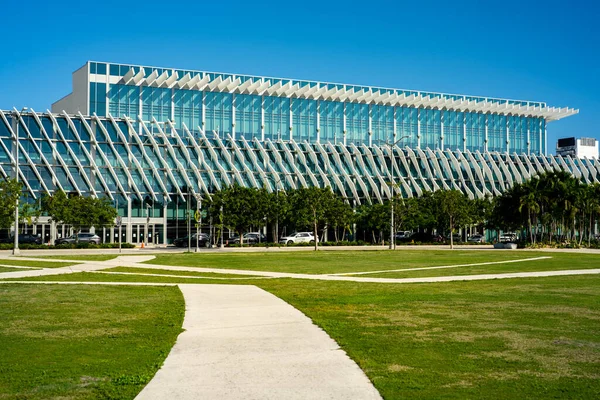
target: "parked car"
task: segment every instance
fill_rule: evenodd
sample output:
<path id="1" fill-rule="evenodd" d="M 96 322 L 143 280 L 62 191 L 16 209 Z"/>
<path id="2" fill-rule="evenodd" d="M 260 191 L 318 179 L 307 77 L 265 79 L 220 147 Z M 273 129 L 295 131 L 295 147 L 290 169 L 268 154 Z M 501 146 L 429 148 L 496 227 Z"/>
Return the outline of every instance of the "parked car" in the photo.
<path id="1" fill-rule="evenodd" d="M 484 236 L 479 234 L 475 234 L 475 235 L 470 236 L 467 241 L 470 243 L 485 243 L 485 241 L 486 241 Z"/>
<path id="2" fill-rule="evenodd" d="M 463 239 L 461 234 L 455 233 L 456 234 L 452 234 L 452 240 L 454 243 L 459 242 L 463 242 Z M 449 243 L 450 241 L 450 236 L 449 235 L 446 239 Z"/>
<path id="3" fill-rule="evenodd" d="M 257 232 L 252 232 L 248 233 L 243 234 L 243 244 L 251 244 L 262 243 L 266 242 L 266 237 L 264 234 Z M 240 237 L 238 236 L 234 236 L 228 240 L 227 244 L 240 244 Z"/>
<path id="4" fill-rule="evenodd" d="M 192 247 L 196 247 L 196 243 L 198 242 L 198 246 L 202 247 L 211 248 L 211 243 L 209 235 L 205 233 L 198 233 L 198 237 L 196 233 L 191 236 L 191 240 L 188 240 L 189 235 L 181 238 L 176 238 L 172 243 L 177 247 L 187 247 L 190 241 Z"/>
<path id="5" fill-rule="evenodd" d="M 411 231 L 399 231 L 401 232 L 397 232 L 394 237 L 395 240 L 400 241 L 407 240 L 411 238 L 413 234 Z"/>
<path id="6" fill-rule="evenodd" d="M 311 243 L 311 244 L 315 242 L 315 238 L 312 232 L 300 232 L 296 233 L 292 233 L 291 235 L 284 237 L 279 238 L 279 244 L 286 244 L 291 245 L 289 244 L 306 243 Z"/>
<path id="7" fill-rule="evenodd" d="M 18 239 L 20 244 L 42 244 L 42 238 L 39 236 L 28 234 L 19 234 Z M 8 237 L 1 239 L 0 238 L 0 243 L 13 243 L 14 241 L 14 236 L 10 237 Z"/>
<path id="8" fill-rule="evenodd" d="M 92 233 L 80 233 L 76 235 L 75 234 L 65 238 L 56 239 L 55 244 L 74 243 L 80 242 L 81 243 L 87 243 L 100 244 L 100 237 Z"/>

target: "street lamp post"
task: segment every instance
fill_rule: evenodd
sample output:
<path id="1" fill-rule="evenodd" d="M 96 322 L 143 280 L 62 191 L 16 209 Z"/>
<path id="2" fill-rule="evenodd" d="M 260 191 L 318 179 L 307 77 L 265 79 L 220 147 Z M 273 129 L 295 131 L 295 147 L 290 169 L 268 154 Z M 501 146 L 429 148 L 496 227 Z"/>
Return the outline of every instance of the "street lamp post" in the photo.
<path id="1" fill-rule="evenodd" d="M 201 226 L 202 219 L 201 214 L 201 207 L 202 197 L 199 193 L 195 195 L 197 203 L 197 208 L 195 216 L 196 226 L 196 250 L 194 251 L 198 252 L 199 248 L 199 230 Z"/>
<path id="2" fill-rule="evenodd" d="M 190 200 L 190 189 L 188 186 L 187 199 L 187 214 L 186 212 L 187 220 L 187 227 L 188 247 L 188 252 L 191 252 L 191 229 Z"/>
<path id="3" fill-rule="evenodd" d="M 276 179 L 275 178 L 271 176 L 273 179 L 275 186 L 276 200 L 277 204 L 276 223 L 275 240 L 277 244 L 279 240 L 279 193 L 279 188 L 278 183 L 279 185 L 282 181 L 283 177 L 289 175 L 284 173 L 282 178 Z"/>
<path id="4" fill-rule="evenodd" d="M 390 250 L 395 249 L 394 224 L 394 193 L 393 188 L 394 182 L 393 184 L 394 174 L 394 166 L 395 162 L 393 152 L 393 147 L 395 146 L 403 140 L 410 137 L 408 136 L 403 136 L 392 144 L 386 143 L 390 148 L 391 165 L 390 194 L 391 195 L 390 200 L 391 209 L 390 226 L 390 243 L 389 248 Z"/>
<path id="5" fill-rule="evenodd" d="M 149 211 L 150 207 L 150 205 L 148 204 L 146 204 L 146 225 L 144 243 L 145 241 L 145 246 L 147 249 L 148 245 L 149 227 L 150 215 Z"/>
<path id="6" fill-rule="evenodd" d="M 19 125 L 20 113 L 15 109 L 12 120 L 15 132 L 15 179 L 18 183 L 19 179 Z M 18 232 L 19 222 L 19 196 L 16 201 L 15 214 L 14 245 L 12 255 L 20 255 L 19 242 Z M 27 107 L 24 107 L 21 111 L 21 113 L 27 110 Z"/>

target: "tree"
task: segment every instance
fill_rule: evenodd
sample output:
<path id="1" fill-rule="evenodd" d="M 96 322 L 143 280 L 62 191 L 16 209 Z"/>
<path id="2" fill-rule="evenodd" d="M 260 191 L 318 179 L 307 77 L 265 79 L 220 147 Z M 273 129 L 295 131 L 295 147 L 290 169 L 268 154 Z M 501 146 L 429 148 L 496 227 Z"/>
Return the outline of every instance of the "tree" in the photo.
<path id="1" fill-rule="evenodd" d="M 36 224 L 38 220 L 41 215 L 41 209 L 38 203 L 31 203 L 27 202 L 27 195 L 25 195 L 25 202 L 21 203 L 19 209 L 19 224 L 22 224 L 21 231 L 22 234 L 25 230 L 26 225 Z"/>
<path id="2" fill-rule="evenodd" d="M 112 226 L 118 214 L 111 201 L 105 198 L 96 198 L 80 196 L 76 196 L 68 197 L 63 191 L 59 190 L 51 196 L 44 196 L 42 199 L 42 210 L 47 212 L 53 222 L 66 224 L 72 226 L 77 234 L 84 228 Z"/>
<path id="3" fill-rule="evenodd" d="M 23 185 L 15 179 L 6 179 L 0 181 L 0 228 L 9 228 L 14 222 L 14 215 L 18 200 L 20 198 Z M 15 234 L 17 231 L 17 227 L 15 227 Z"/>
<path id="4" fill-rule="evenodd" d="M 212 215 L 216 215 L 220 216 L 222 211 L 222 224 L 237 233 L 240 237 L 240 244 L 243 245 L 243 234 L 250 226 L 259 226 L 263 223 L 266 214 L 265 205 L 261 200 L 261 197 L 258 189 L 245 187 L 235 184 L 218 191 L 213 195 L 209 205 L 209 211 Z"/>
<path id="5" fill-rule="evenodd" d="M 449 190 L 445 191 L 438 191 L 434 193 L 434 198 L 437 199 L 437 204 L 440 217 L 445 218 L 447 217 L 448 224 L 450 232 L 450 241 L 451 249 L 453 249 L 453 236 L 452 234 L 456 225 L 461 225 L 466 219 L 468 215 L 468 205 L 466 196 L 461 192 L 457 190 Z"/>
<path id="6" fill-rule="evenodd" d="M 50 217 L 51 221 L 57 224 L 63 223 L 69 211 L 69 199 L 64 191 L 60 190 L 56 190 L 52 196 L 45 194 L 42 198 L 42 210 L 46 212 Z"/>
<path id="7" fill-rule="evenodd" d="M 328 208 L 326 217 L 327 225 L 333 227 L 334 231 L 335 241 L 338 242 L 338 233 L 340 226 L 342 229 L 342 241 L 345 236 L 347 230 L 349 230 L 354 220 L 354 213 L 351 206 L 339 196 L 334 196 Z"/>
<path id="8" fill-rule="evenodd" d="M 314 247 L 315 251 L 318 250 L 318 228 L 325 223 L 329 208 L 334 200 L 334 195 L 330 188 L 308 187 L 310 188 L 301 188 L 293 191 L 291 195 L 291 207 L 294 211 L 291 216 L 296 225 L 308 227 L 312 225 L 313 233 L 315 238 Z"/>
<path id="9" fill-rule="evenodd" d="M 263 208 L 265 215 L 265 221 L 267 224 L 271 223 L 273 241 L 278 242 L 279 230 L 279 224 L 286 219 L 289 209 L 288 198 L 285 191 L 279 191 L 269 192 L 265 189 L 261 189 L 259 193 L 260 201 L 263 206 Z"/>

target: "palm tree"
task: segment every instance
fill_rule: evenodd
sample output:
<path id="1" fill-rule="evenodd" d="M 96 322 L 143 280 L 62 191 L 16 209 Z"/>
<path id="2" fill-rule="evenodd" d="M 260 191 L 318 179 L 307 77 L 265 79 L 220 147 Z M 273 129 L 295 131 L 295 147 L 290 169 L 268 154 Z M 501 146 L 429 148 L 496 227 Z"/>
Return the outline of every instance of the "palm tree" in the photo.
<path id="1" fill-rule="evenodd" d="M 530 236 L 531 244 L 535 243 L 535 238 L 534 233 L 532 227 L 532 213 L 535 215 L 540 211 L 540 206 L 536 199 L 536 192 L 532 190 L 526 184 L 525 188 L 525 192 L 519 199 L 519 212 L 523 212 L 523 208 L 527 208 L 528 218 L 528 229 Z"/>

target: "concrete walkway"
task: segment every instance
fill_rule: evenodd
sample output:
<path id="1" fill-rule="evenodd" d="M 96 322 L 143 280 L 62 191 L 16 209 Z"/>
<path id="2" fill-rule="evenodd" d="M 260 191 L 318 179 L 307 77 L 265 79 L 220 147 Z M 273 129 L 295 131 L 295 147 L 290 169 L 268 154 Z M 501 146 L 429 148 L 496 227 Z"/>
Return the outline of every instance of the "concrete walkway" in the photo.
<path id="1" fill-rule="evenodd" d="M 136 398 L 142 400 L 185 399 L 217 399 L 221 400 L 238 399 L 323 399 L 356 400 L 381 399 L 380 395 L 362 371 L 330 337 L 302 313 L 273 295 L 254 286 L 210 285 L 179 285 L 186 301 L 186 311 L 183 327 L 185 331 L 179 337 L 161 369 Z"/>

